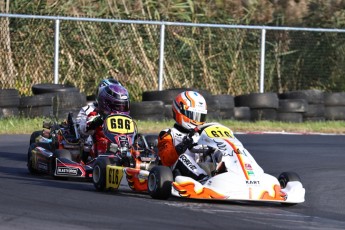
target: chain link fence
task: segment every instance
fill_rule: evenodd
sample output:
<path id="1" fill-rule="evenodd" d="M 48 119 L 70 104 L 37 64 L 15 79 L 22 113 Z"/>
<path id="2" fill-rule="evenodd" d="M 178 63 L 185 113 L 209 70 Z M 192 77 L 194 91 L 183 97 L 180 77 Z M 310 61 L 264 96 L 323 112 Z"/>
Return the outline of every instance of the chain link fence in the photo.
<path id="1" fill-rule="evenodd" d="M 262 30 L 258 28 L 221 28 L 193 25 L 194 24 L 183 25 L 170 23 L 165 26 L 164 47 L 164 60 L 163 89 L 189 87 L 207 90 L 214 94 L 225 94 L 238 95 L 260 91 L 260 68 L 264 66 L 264 91 L 281 93 L 288 91 L 306 89 L 318 89 L 326 91 L 345 91 L 344 71 L 345 35 L 342 30 L 308 31 L 266 28 L 266 33 L 264 47 L 261 46 Z M 92 95 L 100 79 L 111 76 L 119 80 L 129 89 L 133 100 L 140 101 L 143 92 L 157 90 L 159 86 L 161 24 L 145 24 L 101 22 L 75 19 L 73 20 L 61 20 L 59 31 L 59 62 L 58 75 L 59 83 L 70 84 L 78 88 L 87 95 Z M 55 20 L 48 18 L 22 18 L 0 15 L 0 89 L 16 88 L 21 95 L 32 95 L 31 88 L 36 83 L 54 83 L 54 53 Z M 263 50 L 265 55 L 263 64 L 261 58 Z"/>

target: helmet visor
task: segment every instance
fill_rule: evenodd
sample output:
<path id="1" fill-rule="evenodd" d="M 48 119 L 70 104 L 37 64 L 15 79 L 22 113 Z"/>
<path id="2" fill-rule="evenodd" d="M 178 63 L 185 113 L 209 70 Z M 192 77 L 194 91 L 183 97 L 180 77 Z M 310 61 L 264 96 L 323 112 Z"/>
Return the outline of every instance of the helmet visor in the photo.
<path id="1" fill-rule="evenodd" d="M 115 101 L 106 99 L 104 102 L 105 103 L 105 107 L 109 109 L 110 111 L 108 112 L 129 112 L 129 101 L 127 100 L 122 101 L 116 100 Z"/>
<path id="2" fill-rule="evenodd" d="M 183 110 L 181 111 L 183 115 L 184 115 L 192 120 L 199 122 L 205 122 L 206 120 L 206 116 L 207 112 L 205 111 L 204 113 L 195 111 L 185 110 Z"/>

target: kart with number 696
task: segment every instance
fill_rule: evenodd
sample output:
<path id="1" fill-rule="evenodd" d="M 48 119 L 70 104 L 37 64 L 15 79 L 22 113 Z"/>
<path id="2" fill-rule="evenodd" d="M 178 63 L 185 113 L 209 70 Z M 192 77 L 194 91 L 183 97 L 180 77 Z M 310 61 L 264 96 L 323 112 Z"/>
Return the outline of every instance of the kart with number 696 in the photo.
<path id="1" fill-rule="evenodd" d="M 73 119 L 70 114 L 66 125 L 50 125 L 50 138 L 43 138 L 36 133 L 33 133 L 30 140 L 31 144 L 28 151 L 28 158 L 27 165 L 30 172 L 34 174 L 43 174 L 50 175 L 57 179 L 60 178 L 75 178 L 91 180 L 93 176 L 93 169 L 95 165 L 101 161 L 112 162 L 116 165 L 130 167 L 134 168 L 141 164 L 143 165 L 148 164 L 152 161 L 151 157 L 144 156 L 154 156 L 156 152 L 155 145 L 156 135 L 146 135 L 137 133 L 136 125 L 130 116 L 122 115 L 111 115 L 105 118 L 103 126 L 104 133 L 109 141 L 107 152 L 94 158 L 90 158 L 87 154 L 85 147 L 90 150 L 91 146 L 85 146 L 82 139 L 77 133 Z M 36 134 L 37 138 L 33 138 Z"/>

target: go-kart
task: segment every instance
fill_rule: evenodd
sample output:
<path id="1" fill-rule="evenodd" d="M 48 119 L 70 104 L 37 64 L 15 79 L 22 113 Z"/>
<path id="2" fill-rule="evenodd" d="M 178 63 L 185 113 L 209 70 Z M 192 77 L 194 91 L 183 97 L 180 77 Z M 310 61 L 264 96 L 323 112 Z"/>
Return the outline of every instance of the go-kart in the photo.
<path id="1" fill-rule="evenodd" d="M 199 164 L 207 173 L 209 178 L 202 183 L 189 177 L 179 175 L 174 178 L 170 167 L 156 166 L 151 169 L 147 179 L 148 187 L 148 191 L 152 198 L 159 199 L 167 199 L 172 195 L 178 197 L 197 199 L 229 200 L 234 201 L 257 201 L 274 202 L 289 205 L 300 203 L 305 201 L 305 190 L 297 173 L 293 172 L 284 172 L 280 174 L 278 178 L 268 174 L 259 166 L 252 156 L 244 147 L 240 141 L 235 137 L 230 129 L 218 123 L 208 123 L 197 127 L 189 134 L 198 145 L 203 147 L 195 150 L 200 156 L 200 160 Z"/>
<path id="2" fill-rule="evenodd" d="M 30 146 L 28 152 L 28 160 L 27 165 L 30 172 L 34 174 L 45 174 L 53 176 L 55 178 L 79 178 L 91 180 L 93 172 L 93 168 L 98 158 L 115 160 L 118 165 L 123 164 L 133 165 L 133 162 L 140 161 L 136 158 L 138 152 L 156 151 L 150 145 L 149 139 L 153 137 L 131 131 L 136 130 L 134 121 L 129 116 L 123 115 L 110 115 L 104 120 L 103 129 L 110 142 L 107 153 L 102 155 L 99 155 L 95 158 L 90 158 L 84 146 L 83 140 L 77 133 L 75 126 L 75 122 L 69 116 L 67 125 L 50 125 L 50 138 L 42 138 L 40 135 L 33 133 L 31 138 L 36 140 Z M 115 156 L 119 149 L 124 151 L 125 147 L 128 151 L 125 156 L 119 157 Z M 129 145 L 129 143 L 137 143 L 136 146 Z M 135 157 L 129 157 L 133 154 Z M 112 131 L 115 135 L 111 135 Z M 123 146 L 120 148 L 117 146 Z M 36 135 L 37 137 L 33 138 Z"/>

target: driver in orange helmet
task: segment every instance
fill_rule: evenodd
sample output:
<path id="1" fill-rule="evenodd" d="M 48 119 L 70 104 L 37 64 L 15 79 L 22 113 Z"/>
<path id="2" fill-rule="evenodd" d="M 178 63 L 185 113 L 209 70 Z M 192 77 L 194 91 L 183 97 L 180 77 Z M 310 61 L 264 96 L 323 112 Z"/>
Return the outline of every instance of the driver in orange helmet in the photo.
<path id="1" fill-rule="evenodd" d="M 175 122 L 174 127 L 161 131 L 158 138 L 158 153 L 161 161 L 164 166 L 172 167 L 174 177 L 181 175 L 190 177 L 201 182 L 203 182 L 208 179 L 207 173 L 198 165 L 195 159 L 196 158 L 195 154 L 190 150 L 195 146 L 192 138 L 188 136 L 190 130 L 199 125 L 201 125 L 205 123 L 207 112 L 207 106 L 204 97 L 196 91 L 186 91 L 181 93 L 174 99 L 172 107 L 173 115 Z"/>

